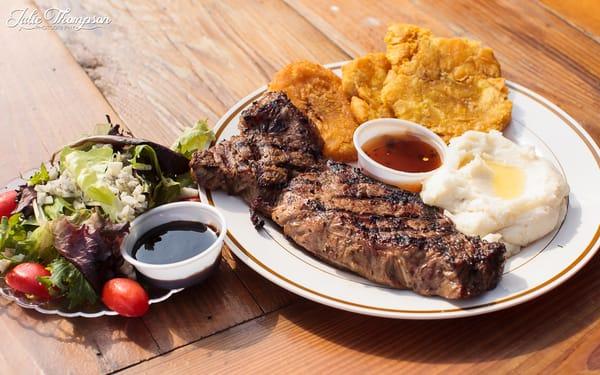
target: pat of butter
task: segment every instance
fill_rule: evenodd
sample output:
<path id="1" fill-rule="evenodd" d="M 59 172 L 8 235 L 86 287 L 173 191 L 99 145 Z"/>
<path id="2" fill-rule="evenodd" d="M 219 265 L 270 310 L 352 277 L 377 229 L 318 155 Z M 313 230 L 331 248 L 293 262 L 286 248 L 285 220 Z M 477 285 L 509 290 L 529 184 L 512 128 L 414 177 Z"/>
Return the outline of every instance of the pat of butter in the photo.
<path id="1" fill-rule="evenodd" d="M 492 184 L 495 195 L 504 199 L 513 199 L 518 197 L 523 193 L 525 185 L 525 175 L 522 169 L 509 165 L 492 161 L 486 161 L 487 166 L 491 169 L 493 173 Z"/>

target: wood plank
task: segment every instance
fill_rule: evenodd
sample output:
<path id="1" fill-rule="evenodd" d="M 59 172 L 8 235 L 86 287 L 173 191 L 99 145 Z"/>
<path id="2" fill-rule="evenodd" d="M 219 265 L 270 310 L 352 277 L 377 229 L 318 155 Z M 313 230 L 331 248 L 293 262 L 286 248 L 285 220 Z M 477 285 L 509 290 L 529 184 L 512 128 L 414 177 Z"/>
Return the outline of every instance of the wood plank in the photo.
<path id="1" fill-rule="evenodd" d="M 52 316 L 45 316 L 34 311 L 24 310 L 15 304 L 1 300 L 0 329 L 4 338 L 0 341 L 0 349 L 6 366 L 2 365 L 3 373 L 25 373 L 41 372 L 52 374 L 76 373 L 81 374 L 94 374 L 108 372 L 152 357 L 158 354 L 158 347 L 141 319 L 109 318 L 88 319 L 84 318 L 68 319 Z M 7 369 L 19 370 L 14 372 Z"/>
<path id="2" fill-rule="evenodd" d="M 540 0 L 544 5 L 558 16 L 589 35 L 597 41 L 600 41 L 600 2 L 596 0 L 580 0 L 576 1 L 552 0 Z"/>
<path id="3" fill-rule="evenodd" d="M 105 121 L 104 114 L 109 114 L 118 122 L 118 117 L 104 99 L 101 94 L 73 59 L 59 38 L 52 32 L 41 30 L 21 30 L 7 27 L 4 23 L 0 29 L 0 43 L 4 57 L 0 63 L 0 76 L 2 80 L 0 87 L 0 112 L 2 116 L 0 123 L 0 130 L 4 136 L 0 138 L 0 145 L 5 156 L 0 159 L 0 181 L 7 181 L 17 176 L 21 172 L 36 167 L 64 144 L 93 129 L 94 124 Z M 14 10 L 33 6 L 29 1 L 10 0 L 0 2 L 0 14 L 3 20 L 8 19 L 9 13 Z"/>
<path id="4" fill-rule="evenodd" d="M 348 58 L 345 54 L 301 17 L 280 1 L 265 1 L 259 6 L 240 0 L 216 2 L 208 1 L 151 2 L 138 0 L 117 4 L 106 2 L 82 2 L 63 0 L 38 0 L 38 4 L 43 8 L 54 6 L 73 9 L 73 15 L 95 14 L 108 15 L 114 22 L 97 33 L 58 31 L 75 57 L 88 72 L 108 100 L 132 130 L 140 136 L 150 136 L 167 143 L 172 142 L 182 129 L 202 118 L 207 118 L 213 123 L 234 103 L 258 87 L 267 83 L 276 70 L 292 60 L 304 58 L 327 62 Z"/>
<path id="5" fill-rule="evenodd" d="M 149 329 L 161 353 L 197 340 L 261 315 L 263 312 L 226 262 L 221 262 L 219 271 L 204 282 L 196 286 L 189 288 L 174 296 L 170 301 L 152 306 L 151 310 L 142 318 Z"/>
<path id="6" fill-rule="evenodd" d="M 210 373 L 214 372 L 277 373 L 320 373 L 324 372 L 347 373 L 389 373 L 399 370 L 409 373 L 461 374 L 466 373 L 572 373 L 596 369 L 598 365 L 598 330 L 600 319 L 600 258 L 596 257 L 583 271 L 558 289 L 536 300 L 511 309 L 477 317 L 453 320 L 427 321 L 390 320 L 357 315 L 306 302 L 283 309 L 182 348 L 129 369 L 126 373 Z"/>
<path id="7" fill-rule="evenodd" d="M 232 254 L 231 250 L 227 249 L 222 253 L 224 258 L 240 277 L 242 282 L 252 295 L 255 301 L 263 311 L 267 313 L 289 305 L 302 299 L 300 297 L 280 287 L 265 279 L 242 262 Z"/>
<path id="8" fill-rule="evenodd" d="M 355 56 L 371 51 L 384 50 L 382 39 L 388 24 L 394 22 L 414 23 L 431 29 L 439 36 L 461 36 L 482 41 L 486 45 L 493 48 L 506 77 L 543 95 L 565 110 L 581 123 L 596 140 L 600 140 L 600 117 L 594 109 L 600 101 L 600 44 L 570 26 L 535 2 L 505 1 L 464 1 L 440 2 L 423 0 L 418 2 L 385 0 L 370 4 L 367 8 L 360 0 L 350 0 L 339 4 L 329 1 L 305 0 L 285 0 L 295 9 L 326 34 L 338 41 L 343 49 Z"/>

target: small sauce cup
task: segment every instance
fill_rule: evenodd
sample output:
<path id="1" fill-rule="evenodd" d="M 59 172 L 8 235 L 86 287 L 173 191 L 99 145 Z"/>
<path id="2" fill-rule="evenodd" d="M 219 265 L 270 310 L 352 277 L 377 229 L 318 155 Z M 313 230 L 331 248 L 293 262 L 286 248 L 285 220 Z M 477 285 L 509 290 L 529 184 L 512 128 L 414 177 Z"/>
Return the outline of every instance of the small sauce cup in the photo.
<path id="1" fill-rule="evenodd" d="M 358 154 L 358 165 L 366 174 L 382 182 L 407 190 L 414 192 L 418 192 L 421 190 L 423 181 L 437 171 L 445 162 L 447 144 L 436 134 L 427 128 L 412 122 L 399 119 L 385 118 L 368 121 L 359 126 L 355 131 L 353 137 L 353 141 Z M 441 162 L 440 167 L 430 171 L 424 172 L 409 172 L 393 169 L 381 164 L 369 156 L 365 151 L 363 147 L 370 141 L 374 139 L 386 135 L 400 136 L 404 135 L 417 137 L 422 141 L 432 146 L 438 152 Z"/>
<path id="2" fill-rule="evenodd" d="M 227 229 L 223 215 L 213 207 L 206 204 L 195 202 L 176 202 L 157 207 L 141 215 L 132 221 L 129 234 L 124 239 L 121 248 L 121 252 L 124 259 L 135 267 L 144 278 L 151 284 L 160 288 L 170 289 L 187 287 L 199 283 L 209 276 L 218 266 Z M 132 254 L 136 243 L 145 233 L 154 228 L 167 223 L 181 220 L 200 222 L 214 229 L 218 234 L 214 243 L 205 250 L 189 258 L 176 262 L 164 264 L 150 264 L 135 259 Z"/>

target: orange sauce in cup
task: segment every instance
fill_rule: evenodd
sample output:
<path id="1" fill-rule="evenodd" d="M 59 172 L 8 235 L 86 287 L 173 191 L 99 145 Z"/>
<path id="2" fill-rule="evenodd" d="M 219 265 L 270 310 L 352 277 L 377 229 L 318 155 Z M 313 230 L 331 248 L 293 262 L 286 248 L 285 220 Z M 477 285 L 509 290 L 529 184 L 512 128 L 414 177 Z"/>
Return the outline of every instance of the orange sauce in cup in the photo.
<path id="1" fill-rule="evenodd" d="M 437 169 L 442 163 L 441 157 L 436 148 L 419 137 L 411 134 L 401 134 L 389 135 L 385 134 L 374 138 L 365 143 L 362 148 L 368 156 L 377 162 L 389 168 L 399 171 L 413 173 L 428 172 Z"/>

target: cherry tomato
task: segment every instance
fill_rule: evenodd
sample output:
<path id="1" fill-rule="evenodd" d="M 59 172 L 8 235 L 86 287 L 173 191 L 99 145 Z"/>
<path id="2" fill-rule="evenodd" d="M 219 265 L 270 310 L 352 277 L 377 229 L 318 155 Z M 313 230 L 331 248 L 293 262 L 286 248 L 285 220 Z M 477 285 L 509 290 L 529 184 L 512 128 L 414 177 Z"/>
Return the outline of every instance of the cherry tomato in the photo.
<path id="1" fill-rule="evenodd" d="M 138 317 L 144 315 L 147 311 L 149 307 L 149 299 L 147 293 L 139 283 L 133 280 L 126 278 L 114 278 L 105 283 L 102 293 L 102 302 L 108 307 L 121 315 L 128 317 Z"/>
<path id="2" fill-rule="evenodd" d="M 5 279 L 7 284 L 12 288 L 20 292 L 37 297 L 41 299 L 50 299 L 50 295 L 48 289 L 37 280 L 38 277 L 45 276 L 49 276 L 50 272 L 42 265 L 37 263 L 23 263 L 16 266 L 8 272 Z"/>
<path id="3" fill-rule="evenodd" d="M 6 217 L 10 216 L 13 210 L 17 207 L 17 203 L 16 199 L 17 195 L 17 192 L 13 190 L 9 191 L 2 193 L 0 193 L 0 217 Z"/>

